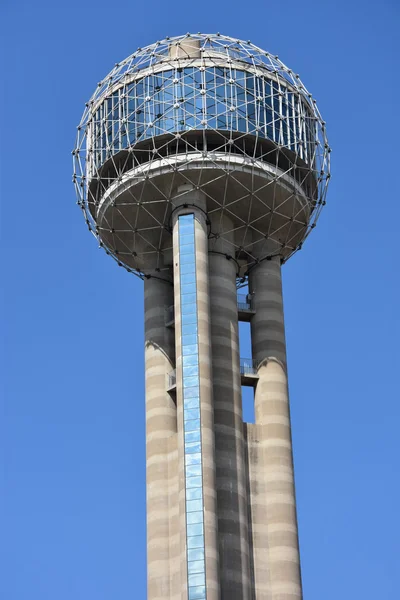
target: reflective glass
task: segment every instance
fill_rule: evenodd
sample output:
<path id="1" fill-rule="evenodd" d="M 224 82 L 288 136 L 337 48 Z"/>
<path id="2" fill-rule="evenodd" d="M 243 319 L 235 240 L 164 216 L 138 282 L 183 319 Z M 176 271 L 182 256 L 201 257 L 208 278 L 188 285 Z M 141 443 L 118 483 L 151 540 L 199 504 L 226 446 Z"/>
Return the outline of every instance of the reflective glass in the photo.
<path id="1" fill-rule="evenodd" d="M 194 536 L 201 535 L 203 532 L 203 525 L 202 521 L 197 523 L 187 523 L 187 536 Z M 187 517 L 191 515 L 196 513 L 188 513 Z"/>
<path id="2" fill-rule="evenodd" d="M 188 324 L 182 324 L 182 335 L 193 334 L 197 334 L 197 320 L 196 318 L 196 322 Z"/>
<path id="3" fill-rule="evenodd" d="M 186 488 L 201 488 L 202 486 L 202 478 L 197 476 L 198 477 L 187 477 L 186 480 Z"/>
<path id="4" fill-rule="evenodd" d="M 196 301 L 196 293 L 193 294 L 185 293 L 181 296 L 181 306 L 194 303 L 193 304 L 195 305 Z"/>
<path id="5" fill-rule="evenodd" d="M 201 471 L 202 473 L 201 464 L 186 464 L 185 469 L 186 477 L 201 477 Z"/>
<path id="6" fill-rule="evenodd" d="M 195 442 L 193 443 L 185 443 L 185 451 L 188 455 L 193 454 L 200 453 L 201 449 L 200 443 L 199 442 Z"/>
<path id="7" fill-rule="evenodd" d="M 197 332 L 197 293 L 195 279 L 196 262 L 194 228 L 194 214 L 178 217 L 179 228 L 180 274 L 181 345 L 182 359 L 182 378 L 184 397 L 183 413 L 185 438 L 186 519 L 187 548 L 199 547 L 192 545 L 195 538 L 203 541 L 199 553 L 204 552 L 203 523 L 203 508 L 200 417 L 198 345 Z M 204 560 L 193 557 L 188 566 L 189 575 L 204 574 Z M 190 109 L 191 87 L 181 92 L 185 95 L 185 108 L 193 113 L 196 109 L 194 103 Z M 201 580 L 193 580 L 193 590 L 195 585 L 201 585 Z M 199 595 L 195 589 L 192 593 Z M 191 124 L 190 119 L 186 122 Z"/>
<path id="8" fill-rule="evenodd" d="M 198 365 L 187 365 L 183 367 L 182 368 L 183 377 L 187 380 L 187 377 L 198 377 L 199 375 L 199 369 Z"/>
<path id="9" fill-rule="evenodd" d="M 180 234 L 179 241 L 180 248 L 184 248 L 182 247 L 187 244 L 192 245 L 194 244 L 194 234 L 182 234 L 184 233 Z"/>
<path id="10" fill-rule="evenodd" d="M 188 387 L 183 390 L 184 398 L 185 400 L 189 398 L 199 397 L 199 389 L 198 385 L 196 385 L 194 386 Z"/>
<path id="11" fill-rule="evenodd" d="M 187 520 L 187 524 L 198 524 L 203 523 L 203 510 L 198 510 L 200 511 L 188 512 L 186 516 Z"/>
<path id="12" fill-rule="evenodd" d="M 195 294 L 196 292 L 196 286 L 194 282 L 190 283 L 181 283 L 182 294 Z"/>
<path id="13" fill-rule="evenodd" d="M 188 579 L 188 583 L 189 587 L 196 586 L 204 586 L 205 584 L 205 577 L 204 573 L 200 574 L 189 574 Z"/>
<path id="14" fill-rule="evenodd" d="M 182 335 L 181 337 L 181 341 L 182 345 L 190 345 L 197 344 L 198 341 L 197 334 L 192 334 L 194 335 Z M 183 365 L 193 365 L 198 363 L 198 359 L 197 355 L 194 355 L 194 358 L 190 356 L 183 357 Z"/>
<path id="15" fill-rule="evenodd" d="M 192 500 L 187 500 L 186 503 L 186 509 L 188 513 L 191 512 L 202 511 L 203 507 L 203 503 L 202 498 L 198 499 Z"/>
<path id="16" fill-rule="evenodd" d="M 186 405 L 185 407 L 185 411 L 184 420 L 199 419 L 200 419 L 200 410 L 199 408 L 193 409 L 186 409 Z"/>
<path id="17" fill-rule="evenodd" d="M 251 73 L 219 67 L 209 66 L 204 74 L 188 66 L 180 73 L 169 69 L 161 74 L 148 74 L 145 78 L 127 85 L 125 97 L 118 89 L 98 107 L 93 119 L 93 130 L 94 160 L 97 165 L 121 149 L 140 140 L 169 132 L 189 129 L 220 128 L 243 132 L 255 132 L 255 125 L 259 126 L 259 135 L 271 138 L 297 151 L 307 159 L 312 153 L 310 146 L 314 144 L 315 132 L 311 133 L 297 122 L 301 113 L 308 120 L 310 113 L 305 102 L 280 83 L 255 76 Z M 192 242 L 185 236 L 193 237 L 193 215 L 187 215 L 187 219 L 181 221 L 182 245 Z M 276 125 L 272 125 L 269 113 L 272 106 L 276 113 Z M 173 104 L 182 98 L 181 108 L 171 111 Z M 200 88 L 207 93 L 203 96 L 198 95 Z M 174 83 L 175 75 L 179 75 L 179 84 Z M 234 111 L 227 111 L 228 106 L 236 107 Z M 233 78 L 235 83 L 228 85 L 227 81 Z M 150 101 L 144 101 L 148 94 Z M 128 125 L 124 125 L 126 118 Z"/>
<path id="18" fill-rule="evenodd" d="M 203 560 L 205 559 L 205 555 L 204 548 L 194 548 L 188 550 L 188 561 L 194 561 Z"/>
<path id="19" fill-rule="evenodd" d="M 193 235 L 194 231 L 194 228 L 193 223 L 186 223 L 182 222 L 181 217 L 179 219 L 179 234 L 182 235 Z"/>
<path id="20" fill-rule="evenodd" d="M 194 500 L 201 499 L 203 498 L 202 493 L 202 489 L 200 488 L 192 488 L 186 490 L 186 499 L 189 500 Z"/>
<path id="21" fill-rule="evenodd" d="M 196 420 L 184 421 L 184 426 L 185 432 L 200 430 L 200 420 L 198 419 L 194 419 Z"/>
<path id="22" fill-rule="evenodd" d="M 183 274 L 194 273 L 194 268 L 193 263 L 186 264 L 182 264 L 182 262 L 181 261 L 180 268 L 180 272 L 181 276 Z"/>
<path id="23" fill-rule="evenodd" d="M 183 382 L 184 388 L 189 387 L 194 387 L 199 385 L 199 380 L 198 376 L 195 376 L 191 377 L 185 377 L 184 381 Z"/>
<path id="24" fill-rule="evenodd" d="M 201 436 L 199 428 L 198 430 L 190 431 L 185 431 L 184 435 L 185 441 L 186 442 L 200 442 L 201 440 L 200 436 Z"/>
<path id="25" fill-rule="evenodd" d="M 193 409 L 200 408 L 200 403 L 199 398 L 198 396 L 194 396 L 192 397 L 186 398 L 184 401 L 184 409 Z"/>
<path id="26" fill-rule="evenodd" d="M 193 303 L 181 304 L 181 312 L 182 316 L 194 313 L 198 312 L 197 311 L 197 307 L 196 302 L 191 302 Z"/>
<path id="27" fill-rule="evenodd" d="M 181 251 L 180 252 L 180 263 L 181 267 L 184 265 L 191 265 L 194 269 L 194 258 L 192 253 L 186 254 Z"/>
<path id="28" fill-rule="evenodd" d="M 193 239 L 192 243 L 184 245 L 180 244 L 180 250 L 179 250 L 181 257 L 188 255 L 190 256 L 191 260 L 194 260 L 194 239 Z"/>
<path id="29" fill-rule="evenodd" d="M 180 275 L 180 280 L 181 286 L 185 285 L 186 284 L 195 283 L 196 279 L 194 270 L 193 273 L 181 274 Z"/>
<path id="30" fill-rule="evenodd" d="M 183 225 L 192 224 L 193 222 L 193 214 L 189 214 L 185 215 L 181 215 L 179 218 L 179 222 Z"/>
<path id="31" fill-rule="evenodd" d="M 182 325 L 196 324 L 196 330 L 197 328 L 197 315 L 196 313 L 193 313 L 189 314 L 182 314 L 181 317 L 181 321 Z"/>
<path id="32" fill-rule="evenodd" d="M 184 355 L 198 354 L 198 345 L 196 344 L 191 345 L 183 346 L 182 351 L 183 355 Z"/>
<path id="33" fill-rule="evenodd" d="M 188 455 L 186 457 L 186 464 L 189 465 L 199 464 L 200 466 L 201 460 L 201 452 L 196 453 L 192 452 L 194 453 L 188 453 Z"/>
<path id="34" fill-rule="evenodd" d="M 204 573 L 205 571 L 205 567 L 204 560 L 199 560 L 197 561 L 188 561 L 188 573 L 191 574 L 200 573 Z"/>
<path id="35" fill-rule="evenodd" d="M 188 600 L 205 600 L 206 598 L 206 593 L 205 586 L 192 586 L 188 588 Z"/>
<path id="36" fill-rule="evenodd" d="M 187 545 L 188 549 L 200 548 L 204 548 L 204 538 L 203 533 L 202 535 L 196 536 L 188 536 L 187 541 Z"/>

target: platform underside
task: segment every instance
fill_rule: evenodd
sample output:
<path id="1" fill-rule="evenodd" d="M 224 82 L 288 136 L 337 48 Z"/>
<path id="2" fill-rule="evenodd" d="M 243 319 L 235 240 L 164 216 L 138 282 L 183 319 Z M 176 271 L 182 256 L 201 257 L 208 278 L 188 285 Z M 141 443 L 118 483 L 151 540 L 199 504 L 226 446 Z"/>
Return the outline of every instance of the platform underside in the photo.
<path id="1" fill-rule="evenodd" d="M 126 172 L 106 190 L 97 209 L 96 216 L 99 237 L 106 247 L 129 267 L 144 273 L 170 266 L 172 259 L 171 216 L 178 195 L 181 204 L 186 192 L 176 192 L 184 184 L 202 191 L 206 200 L 206 209 L 210 223 L 209 240 L 210 250 L 223 247 L 224 251 L 238 262 L 238 275 L 243 275 L 252 263 L 269 255 L 278 253 L 285 257 L 290 256 L 297 248 L 307 233 L 307 228 L 312 206 L 299 183 L 286 172 L 270 164 L 233 155 L 227 160 L 226 154 L 215 152 L 204 157 L 202 153 L 163 158 L 152 162 L 151 170 L 144 164 Z"/>

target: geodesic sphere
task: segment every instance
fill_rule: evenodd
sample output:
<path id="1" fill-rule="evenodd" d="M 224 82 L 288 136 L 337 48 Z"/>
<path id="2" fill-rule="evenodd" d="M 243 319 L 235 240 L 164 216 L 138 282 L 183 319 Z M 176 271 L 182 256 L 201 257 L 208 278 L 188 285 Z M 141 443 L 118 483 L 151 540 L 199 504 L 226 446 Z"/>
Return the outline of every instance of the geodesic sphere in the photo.
<path id="1" fill-rule="evenodd" d="M 78 195 L 78 202 L 84 212 L 88 226 L 108 252 L 129 270 L 142 274 L 170 268 L 172 254 L 171 215 L 176 197 L 195 187 L 204 197 L 210 226 L 209 245 L 211 251 L 225 239 L 229 253 L 238 263 L 238 276 L 244 276 L 253 263 L 278 253 L 284 261 L 299 248 L 313 226 L 324 203 L 329 176 L 329 150 L 324 124 L 314 101 L 297 76 L 278 59 L 250 43 L 219 35 L 188 35 L 162 41 L 137 51 L 115 67 L 98 86 L 87 106 L 78 129 L 77 143 L 74 152 L 74 180 Z"/>

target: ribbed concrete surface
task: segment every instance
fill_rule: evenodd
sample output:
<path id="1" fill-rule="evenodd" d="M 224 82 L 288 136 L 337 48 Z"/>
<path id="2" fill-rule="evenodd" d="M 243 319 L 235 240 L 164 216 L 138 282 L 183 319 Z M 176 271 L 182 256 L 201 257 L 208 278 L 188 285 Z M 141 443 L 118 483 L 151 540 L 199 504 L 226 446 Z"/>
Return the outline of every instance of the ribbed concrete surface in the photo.
<path id="1" fill-rule="evenodd" d="M 300 600 L 302 595 L 294 483 L 287 377 L 280 258 L 269 261 L 264 261 L 250 272 L 250 289 L 254 295 L 255 314 L 251 322 L 253 357 L 261 363 L 255 397 L 256 425 L 247 425 L 249 468 L 249 485 L 251 492 L 251 510 L 253 558 L 256 600 Z"/>
<path id="2" fill-rule="evenodd" d="M 155 600 L 169 598 L 171 590 L 171 579 L 170 568 L 171 564 L 170 541 L 172 532 L 169 512 L 166 508 L 170 501 L 171 489 L 174 485 L 169 476 L 170 465 L 171 439 L 176 438 L 177 425 L 176 406 L 166 390 L 168 373 L 173 369 L 175 349 L 173 333 L 165 327 L 165 308 L 173 303 L 173 286 L 153 277 L 145 280 L 144 290 L 145 298 L 145 363 L 146 385 L 146 429 L 147 529 L 148 593 L 148 598 Z"/>
<path id="3" fill-rule="evenodd" d="M 247 496 L 244 463 L 244 449 L 240 372 L 236 280 L 236 263 L 221 254 L 209 253 L 209 270 L 211 313 L 211 338 L 213 358 L 214 413 L 218 511 L 218 535 L 219 545 L 221 600 L 246 600 L 250 598 Z"/>

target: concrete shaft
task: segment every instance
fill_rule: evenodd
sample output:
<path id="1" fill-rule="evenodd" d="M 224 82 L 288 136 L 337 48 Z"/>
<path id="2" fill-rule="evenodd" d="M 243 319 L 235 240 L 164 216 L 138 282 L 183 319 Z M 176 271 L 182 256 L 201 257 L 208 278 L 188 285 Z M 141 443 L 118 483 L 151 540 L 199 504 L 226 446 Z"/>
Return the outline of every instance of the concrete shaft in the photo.
<path id="1" fill-rule="evenodd" d="M 253 358 L 260 363 L 258 371 L 259 377 L 255 394 L 256 425 L 247 425 L 251 500 L 252 542 L 253 548 L 254 580 L 257 600 L 300 600 L 302 596 L 296 510 L 287 375 L 280 259 L 276 257 L 269 261 L 263 261 L 251 271 L 249 286 L 253 296 L 255 312 L 251 322 Z"/>
<path id="2" fill-rule="evenodd" d="M 228 260 L 223 254 L 209 253 L 209 269 L 211 312 L 211 335 L 213 364 L 214 415 L 218 511 L 218 532 L 219 544 L 221 599 L 246 600 L 250 597 L 247 497 L 244 462 L 244 447 L 241 390 L 236 280 L 236 265 L 234 260 Z"/>
<path id="3" fill-rule="evenodd" d="M 171 397 L 167 392 L 167 375 L 173 368 L 175 351 L 173 334 L 165 326 L 165 309 L 173 303 L 173 286 L 155 277 L 145 280 L 144 290 L 145 298 L 145 362 L 146 384 L 146 464 L 147 486 L 147 542 L 148 564 L 148 597 L 154 600 L 163 600 L 170 597 L 170 568 L 171 564 L 170 540 L 173 535 L 168 508 L 170 501 L 171 480 L 169 476 L 170 455 L 173 450 L 173 440 L 176 439 L 177 423 L 176 407 Z"/>
<path id="4" fill-rule="evenodd" d="M 185 471 L 182 372 L 181 315 L 180 298 L 179 239 L 178 216 L 186 214 L 194 214 L 197 309 L 200 404 L 202 479 L 204 506 L 205 576 L 207 591 L 207 600 L 220 600 L 218 563 L 217 512 L 214 437 L 214 407 L 213 402 L 211 341 L 210 326 L 210 300 L 208 270 L 208 236 L 203 196 L 199 191 L 189 191 L 175 200 L 176 208 L 173 215 L 173 249 L 175 324 L 177 391 L 179 486 L 180 535 L 181 549 L 181 600 L 187 600 L 188 596 L 187 574 L 186 519 L 185 488 Z"/>

